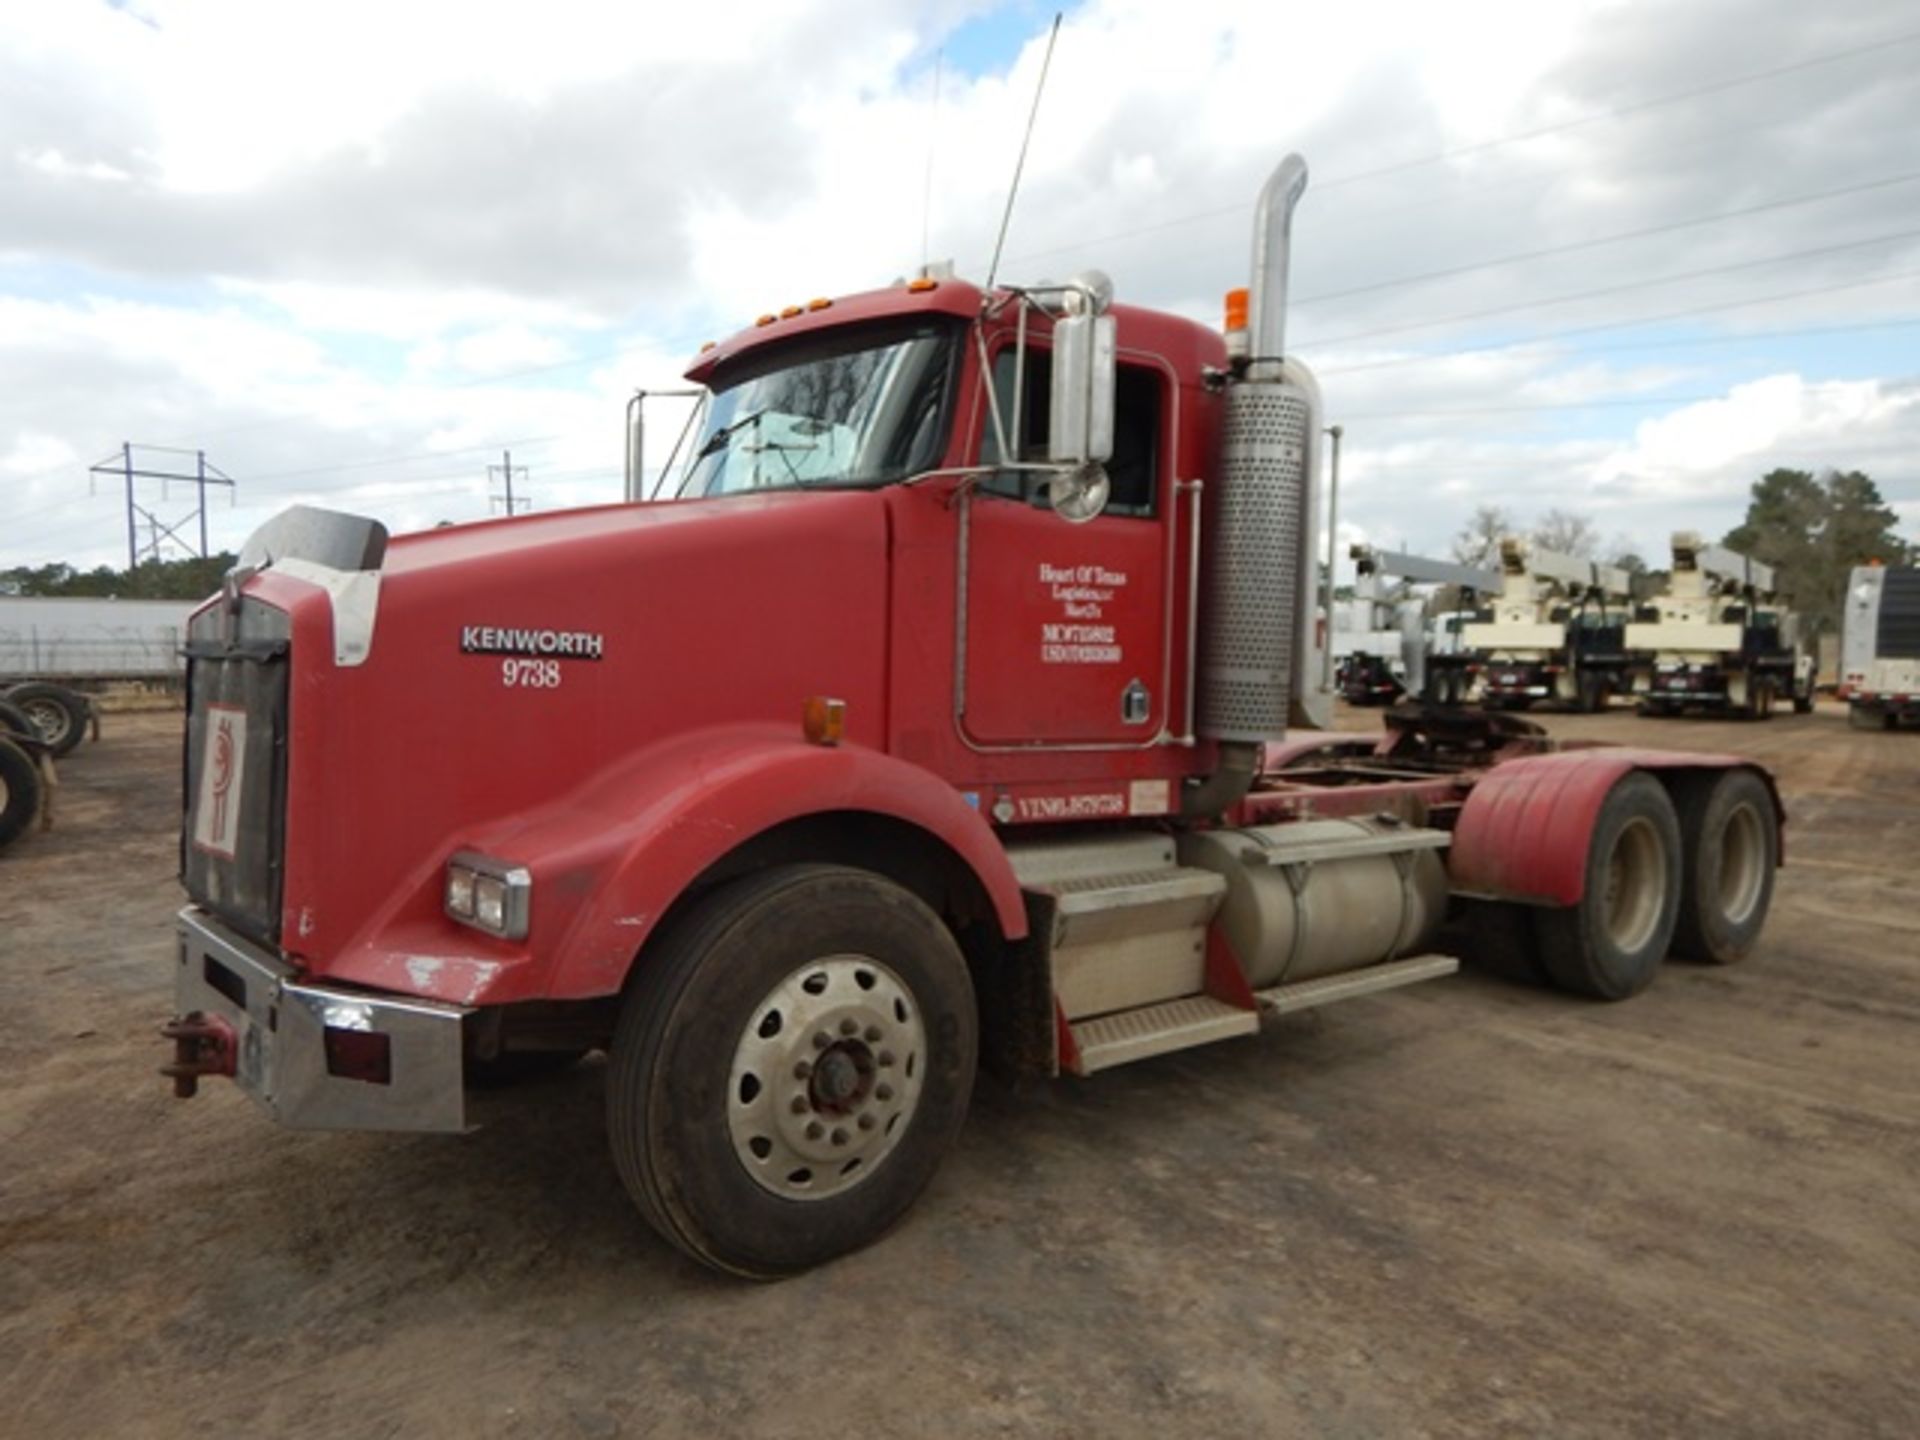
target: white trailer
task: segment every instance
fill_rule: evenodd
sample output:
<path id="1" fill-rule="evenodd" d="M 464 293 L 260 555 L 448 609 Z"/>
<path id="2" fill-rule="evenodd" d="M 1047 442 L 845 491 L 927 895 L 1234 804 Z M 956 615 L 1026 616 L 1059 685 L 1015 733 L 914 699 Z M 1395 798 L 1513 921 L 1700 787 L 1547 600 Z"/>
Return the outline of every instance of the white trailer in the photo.
<path id="1" fill-rule="evenodd" d="M 177 682 L 184 673 L 180 651 L 185 642 L 187 618 L 200 602 L 164 600 L 0 596 L 0 684 L 37 679 L 81 684 L 114 679 Z"/>
<path id="2" fill-rule="evenodd" d="M 1892 729 L 1902 722 L 1920 723 L 1920 568 L 1873 566 L 1855 567 L 1850 577 L 1843 617 L 1840 690 L 1848 702 L 1850 724 L 1859 729 Z"/>
<path id="3" fill-rule="evenodd" d="M 1626 646 L 1633 654 L 1642 715 L 1671 715 L 1687 709 L 1743 713 L 1755 718 L 1769 717 L 1776 699 L 1790 699 L 1796 711 L 1807 714 L 1813 707 L 1814 655 L 1801 641 L 1799 620 L 1777 595 L 1773 568 L 1737 552 L 1707 544 L 1694 532 L 1676 532 L 1672 538 L 1672 566 L 1667 592 L 1637 610 L 1626 630 Z"/>

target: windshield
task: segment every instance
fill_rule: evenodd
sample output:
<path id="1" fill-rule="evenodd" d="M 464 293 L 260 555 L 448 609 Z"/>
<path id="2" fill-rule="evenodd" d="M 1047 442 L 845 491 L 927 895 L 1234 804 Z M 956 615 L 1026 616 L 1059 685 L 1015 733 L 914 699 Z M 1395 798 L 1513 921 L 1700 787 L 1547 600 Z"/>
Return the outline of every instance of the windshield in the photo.
<path id="1" fill-rule="evenodd" d="M 957 330 L 944 326 L 844 333 L 779 355 L 771 364 L 716 391 L 703 419 L 700 436 L 676 494 L 701 496 L 780 487 L 881 484 L 936 466 L 947 438 L 943 421 Z"/>

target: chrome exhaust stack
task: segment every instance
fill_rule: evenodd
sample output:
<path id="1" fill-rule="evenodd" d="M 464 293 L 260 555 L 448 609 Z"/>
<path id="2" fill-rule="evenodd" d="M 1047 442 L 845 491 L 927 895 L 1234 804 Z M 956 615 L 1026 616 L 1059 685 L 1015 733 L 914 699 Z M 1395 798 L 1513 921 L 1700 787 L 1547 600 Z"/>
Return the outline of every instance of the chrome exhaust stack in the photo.
<path id="1" fill-rule="evenodd" d="M 1308 371 L 1284 355 L 1291 217 L 1307 183 L 1307 164 L 1297 155 L 1288 155 L 1262 188 L 1256 216 L 1248 310 L 1248 358 L 1227 389 L 1220 475 L 1211 497 L 1199 680 L 1198 735 L 1222 743 L 1220 771 L 1189 790 L 1183 810 L 1190 816 L 1217 814 L 1242 798 L 1258 769 L 1253 755 L 1264 742 L 1282 737 L 1289 722 L 1323 726 L 1330 720 L 1331 698 L 1321 674 L 1322 643 L 1315 626 L 1317 466 L 1321 411 L 1317 386 Z"/>

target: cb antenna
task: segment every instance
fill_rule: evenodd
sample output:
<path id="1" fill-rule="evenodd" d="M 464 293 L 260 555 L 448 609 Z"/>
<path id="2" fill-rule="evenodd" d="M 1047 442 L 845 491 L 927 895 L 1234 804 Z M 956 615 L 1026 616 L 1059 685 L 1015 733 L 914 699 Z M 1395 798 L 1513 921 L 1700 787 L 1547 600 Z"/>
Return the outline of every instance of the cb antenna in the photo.
<path id="1" fill-rule="evenodd" d="M 936 53 L 933 71 L 927 155 L 923 183 L 922 230 L 922 273 L 924 274 L 930 262 L 930 213 L 938 135 L 941 75 L 944 52 L 944 46 Z"/>
<path id="2" fill-rule="evenodd" d="M 1051 59 L 1061 22 L 1062 12 L 1055 13 L 1028 121 L 1016 165 L 987 278 L 986 291 L 991 295 L 1002 252 L 1046 81 Z"/>

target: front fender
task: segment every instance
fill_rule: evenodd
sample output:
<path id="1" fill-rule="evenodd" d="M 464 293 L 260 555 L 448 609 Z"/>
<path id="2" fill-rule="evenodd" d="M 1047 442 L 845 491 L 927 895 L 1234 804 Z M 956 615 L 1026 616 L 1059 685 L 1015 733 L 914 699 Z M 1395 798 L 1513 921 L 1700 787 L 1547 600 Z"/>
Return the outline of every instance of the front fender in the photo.
<path id="1" fill-rule="evenodd" d="M 1632 748 L 1594 747 L 1517 758 L 1492 767 L 1469 794 L 1454 829 L 1447 865 L 1453 890 L 1465 896 L 1568 907 L 1582 900 L 1591 839 L 1598 813 L 1613 785 L 1633 770 L 1664 772 L 1752 768 L 1764 778 L 1774 801 L 1776 826 L 1784 826 L 1784 813 L 1771 774 L 1741 757 Z"/>
<path id="2" fill-rule="evenodd" d="M 534 912 L 558 902 L 572 911 L 561 932 L 541 939 L 542 994 L 552 999 L 579 999 L 617 993 L 633 959 L 664 913 L 710 866 L 745 842 L 781 823 L 825 812 L 865 812 L 903 821 L 938 839 L 971 868 L 994 907 L 1004 935 L 1018 939 L 1027 930 L 1024 901 L 1007 857 L 985 820 L 951 787 L 917 766 L 865 747 L 808 745 L 786 727 L 743 726 L 712 730 L 644 751 L 593 783 L 590 794 L 531 823 L 473 837 L 478 849 L 522 859 L 535 870 Z"/>

